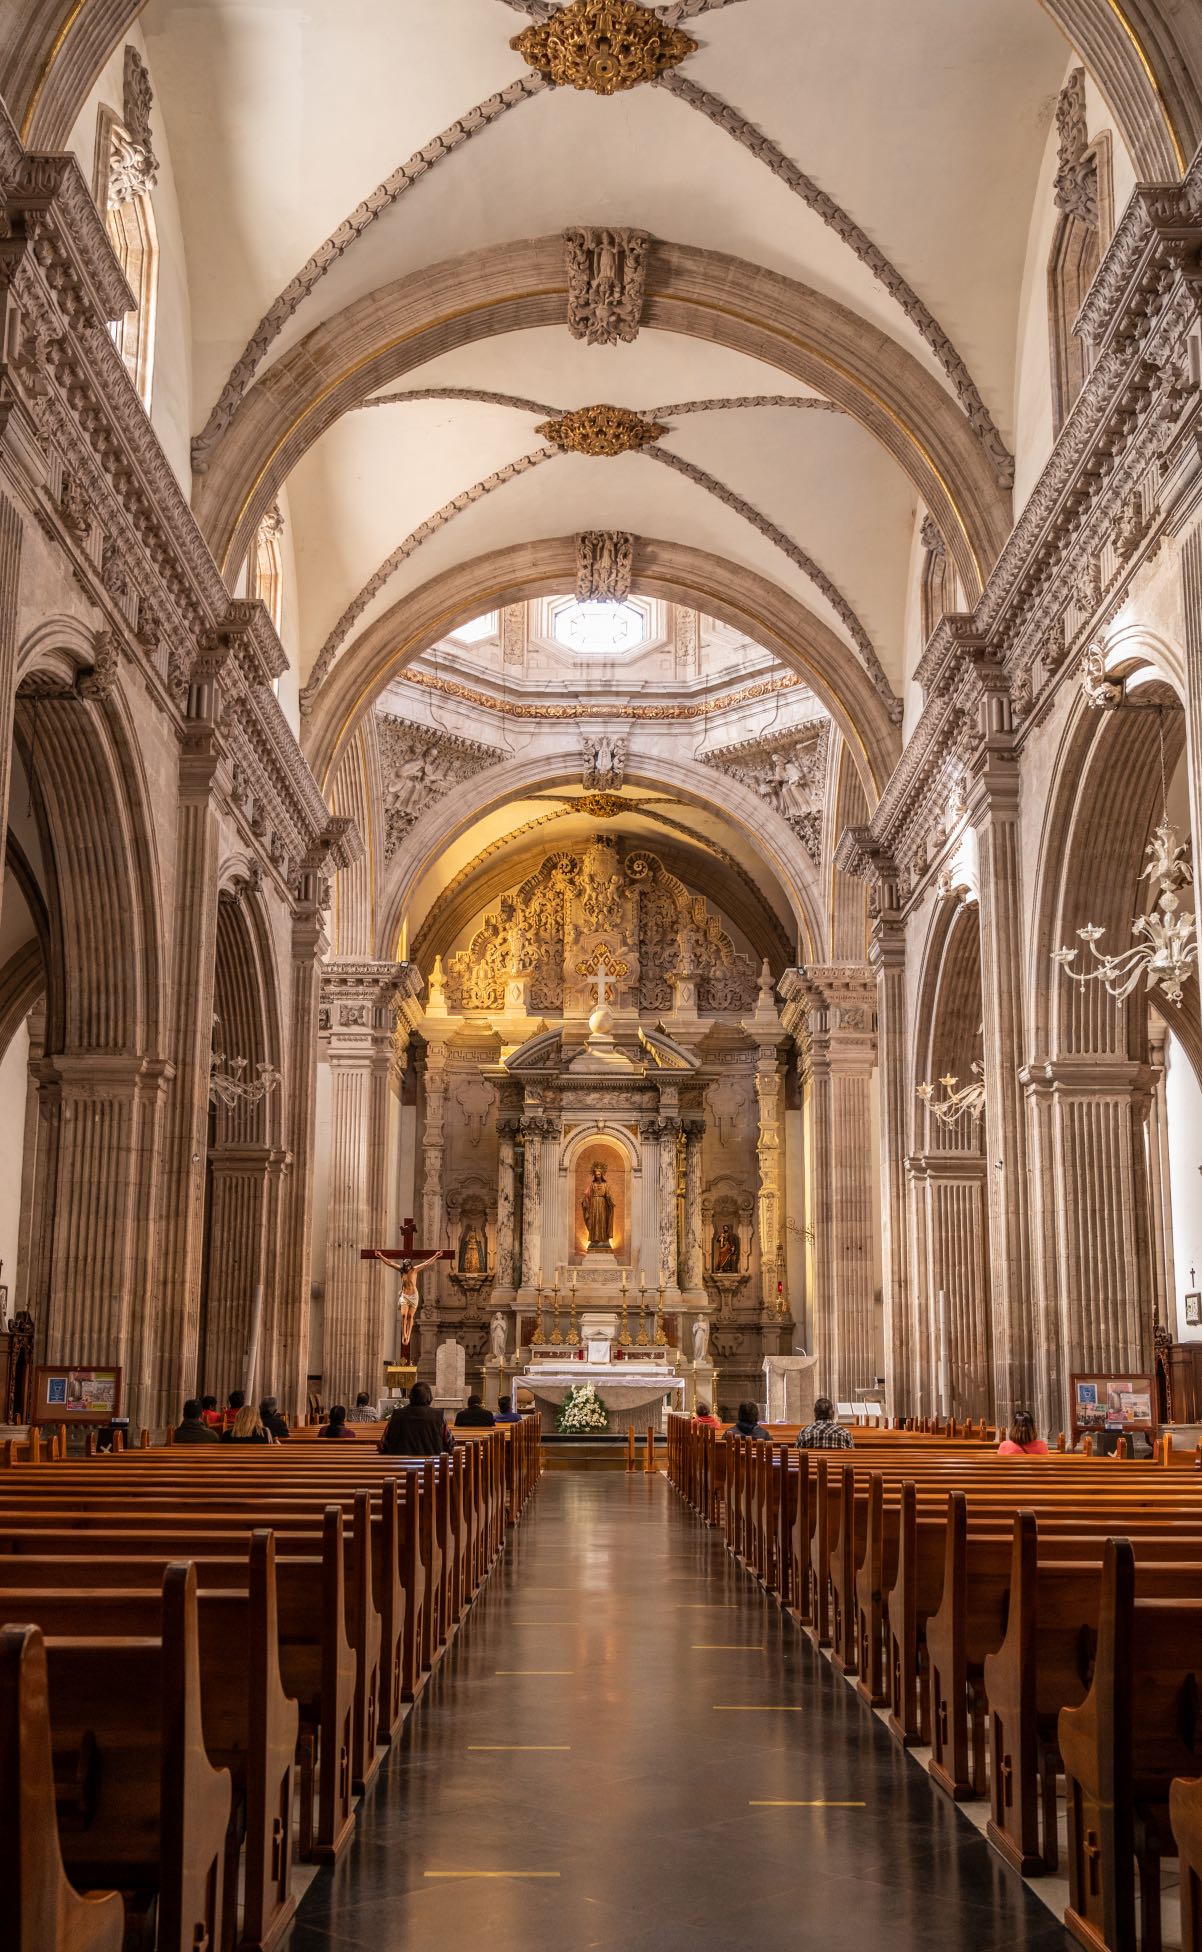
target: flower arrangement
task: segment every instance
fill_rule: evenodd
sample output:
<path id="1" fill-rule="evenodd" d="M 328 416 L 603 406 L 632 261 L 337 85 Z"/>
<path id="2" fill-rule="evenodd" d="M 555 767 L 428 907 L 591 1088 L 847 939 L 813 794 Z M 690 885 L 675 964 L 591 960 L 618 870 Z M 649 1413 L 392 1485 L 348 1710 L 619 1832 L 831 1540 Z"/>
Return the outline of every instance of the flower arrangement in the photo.
<path id="1" fill-rule="evenodd" d="M 592 1383 L 586 1383 L 569 1389 L 560 1407 L 557 1420 L 557 1431 L 561 1434 L 582 1434 L 609 1429 L 609 1412 Z"/>

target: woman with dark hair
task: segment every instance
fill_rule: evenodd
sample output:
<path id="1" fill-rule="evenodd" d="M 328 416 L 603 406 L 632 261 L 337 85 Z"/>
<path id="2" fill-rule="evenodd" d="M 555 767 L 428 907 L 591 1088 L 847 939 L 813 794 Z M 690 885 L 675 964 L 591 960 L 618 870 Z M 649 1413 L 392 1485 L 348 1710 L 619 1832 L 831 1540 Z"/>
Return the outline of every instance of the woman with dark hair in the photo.
<path id="1" fill-rule="evenodd" d="M 728 1437 L 766 1439 L 770 1436 L 767 1429 L 759 1420 L 758 1406 L 754 1401 L 746 1400 L 739 1403 L 737 1420 L 727 1433 Z"/>
<path id="2" fill-rule="evenodd" d="M 344 1405 L 336 1404 L 331 1406 L 326 1424 L 318 1431 L 319 1438 L 334 1441 L 356 1441 L 356 1432 L 347 1426 L 347 1411 Z"/>
<path id="3" fill-rule="evenodd" d="M 998 1446 L 998 1455 L 1047 1455 L 1049 1451 L 1048 1443 L 1037 1435 L 1034 1418 L 1028 1410 L 1015 1410 L 1007 1436 Z"/>

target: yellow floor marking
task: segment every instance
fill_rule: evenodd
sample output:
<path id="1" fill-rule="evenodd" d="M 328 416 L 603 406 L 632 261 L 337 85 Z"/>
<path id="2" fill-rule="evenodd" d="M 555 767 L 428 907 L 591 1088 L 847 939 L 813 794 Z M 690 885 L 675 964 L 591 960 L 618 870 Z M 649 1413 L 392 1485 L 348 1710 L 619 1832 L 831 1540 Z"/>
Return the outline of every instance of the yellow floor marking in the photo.
<path id="1" fill-rule="evenodd" d="M 691 1651 L 764 1651 L 763 1644 L 721 1643 L 692 1643 Z"/>
<path id="2" fill-rule="evenodd" d="M 480 1879 L 560 1879 L 560 1872 L 536 1871 L 492 1871 L 459 1870 L 455 1871 L 423 1872 L 424 1878 L 433 1880 L 467 1878 Z"/>
<path id="3" fill-rule="evenodd" d="M 797 1705 L 749 1704 L 713 1704 L 713 1712 L 802 1712 L 802 1708 Z"/>
<path id="4" fill-rule="evenodd" d="M 495 1675 L 515 1677 L 524 1676 L 552 1676 L 557 1675 L 562 1676 L 575 1674 L 575 1670 L 494 1670 Z"/>
<path id="5" fill-rule="evenodd" d="M 797 1801 L 785 1799 L 750 1800 L 748 1807 L 789 1808 L 865 1808 L 867 1803 L 860 1801 L 821 1800 L 805 1801 Z"/>
<path id="6" fill-rule="evenodd" d="M 513 1745 L 491 1744 L 473 1744 L 468 1746 L 469 1752 L 570 1752 L 571 1745 Z"/>
<path id="7" fill-rule="evenodd" d="M 692 1603 L 679 1605 L 677 1610 L 736 1610 L 736 1603 L 712 1602 L 714 1603 Z"/>

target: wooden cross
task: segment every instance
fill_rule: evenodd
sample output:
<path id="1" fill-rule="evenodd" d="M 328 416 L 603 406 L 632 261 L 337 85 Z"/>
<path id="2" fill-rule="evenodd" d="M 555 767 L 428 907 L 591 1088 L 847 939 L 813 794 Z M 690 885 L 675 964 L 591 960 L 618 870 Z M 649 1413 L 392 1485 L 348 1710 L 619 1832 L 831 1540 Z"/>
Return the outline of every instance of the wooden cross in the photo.
<path id="1" fill-rule="evenodd" d="M 428 1261 L 438 1259 L 454 1259 L 453 1250 L 446 1248 L 440 1250 L 420 1249 L 414 1245 L 415 1221 L 410 1216 L 402 1222 L 402 1246 L 395 1248 L 370 1247 L 361 1249 L 361 1259 L 366 1260 L 378 1259 L 391 1266 L 403 1261 Z"/>

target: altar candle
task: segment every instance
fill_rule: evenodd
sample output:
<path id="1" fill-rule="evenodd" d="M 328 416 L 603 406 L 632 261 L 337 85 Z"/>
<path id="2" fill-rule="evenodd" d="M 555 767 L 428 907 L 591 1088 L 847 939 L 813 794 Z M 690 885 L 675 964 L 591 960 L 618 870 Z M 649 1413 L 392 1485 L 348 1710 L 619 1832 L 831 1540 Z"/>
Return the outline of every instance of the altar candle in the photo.
<path id="1" fill-rule="evenodd" d="M 543 1269 L 541 1264 L 538 1265 L 536 1276 L 537 1287 L 541 1289 L 543 1285 Z"/>
<path id="2" fill-rule="evenodd" d="M 623 1269 L 621 1279 L 621 1291 L 624 1296 L 626 1294 L 628 1285 L 628 1275 L 627 1270 Z"/>
<path id="3" fill-rule="evenodd" d="M 644 1270 L 640 1270 L 640 1294 L 644 1293 L 646 1289 L 646 1275 Z"/>
<path id="4" fill-rule="evenodd" d="M 573 1267 L 571 1271 L 570 1280 L 571 1289 L 575 1291 L 577 1284 L 577 1276 L 578 1270 Z"/>

